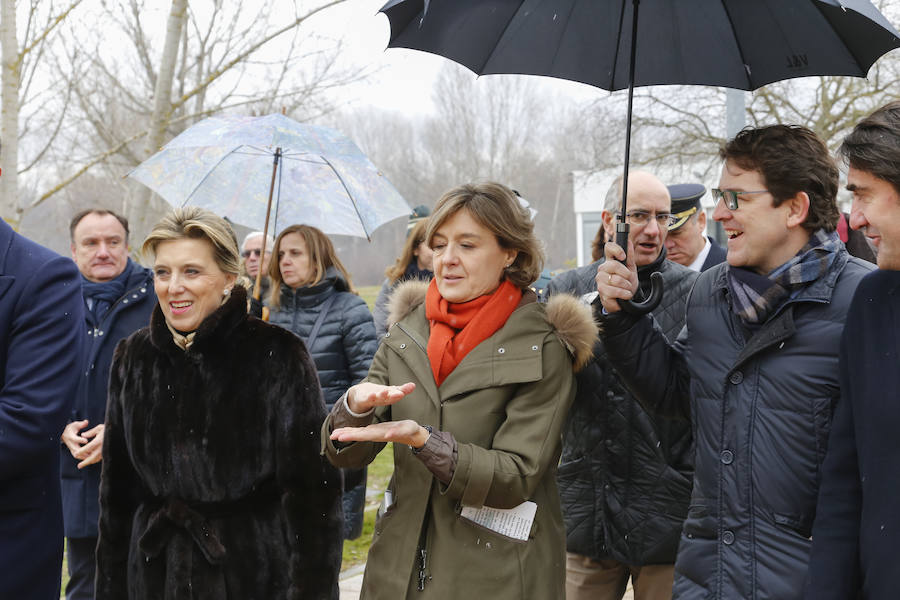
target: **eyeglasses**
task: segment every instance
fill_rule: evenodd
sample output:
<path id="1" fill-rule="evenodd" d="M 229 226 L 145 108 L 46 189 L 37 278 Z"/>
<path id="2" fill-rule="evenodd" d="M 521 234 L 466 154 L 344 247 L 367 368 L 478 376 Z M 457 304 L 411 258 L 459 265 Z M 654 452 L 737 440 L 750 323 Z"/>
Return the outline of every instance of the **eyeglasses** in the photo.
<path id="1" fill-rule="evenodd" d="M 662 229 L 666 229 L 676 222 L 677 218 L 672 213 L 652 213 L 642 210 L 634 210 L 626 213 L 625 216 L 629 224 L 638 227 L 645 227 L 649 222 L 652 215 L 658 226 Z"/>
<path id="2" fill-rule="evenodd" d="M 252 250 L 246 250 L 241 253 L 241 256 L 246 259 L 246 258 L 250 258 L 251 254 L 258 257 L 261 255 L 261 249 L 254 249 Z"/>
<path id="3" fill-rule="evenodd" d="M 746 191 L 724 190 L 714 188 L 710 190 L 710 192 L 717 205 L 720 200 L 724 200 L 728 209 L 733 211 L 739 209 L 738 200 L 739 196 L 749 194 L 768 193 L 768 190 Z"/>

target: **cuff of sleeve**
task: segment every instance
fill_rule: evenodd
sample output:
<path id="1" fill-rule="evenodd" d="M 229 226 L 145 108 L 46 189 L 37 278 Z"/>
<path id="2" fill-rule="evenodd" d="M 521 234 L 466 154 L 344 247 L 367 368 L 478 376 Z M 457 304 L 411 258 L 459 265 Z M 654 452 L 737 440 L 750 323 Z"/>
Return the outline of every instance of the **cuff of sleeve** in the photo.
<path id="1" fill-rule="evenodd" d="M 413 453 L 432 473 L 442 483 L 448 484 L 452 479 L 458 459 L 458 448 L 456 440 L 451 433 L 437 430 L 432 430 L 426 442 L 421 448 L 413 449 Z"/>
<path id="2" fill-rule="evenodd" d="M 627 331 L 637 323 L 641 316 L 637 316 L 621 311 L 614 313 L 608 313 L 599 302 L 594 304 L 594 315 L 595 319 L 599 325 L 601 336 L 608 337 L 618 335 Z"/>
<path id="3" fill-rule="evenodd" d="M 335 403 L 332 413 L 332 428 L 335 429 L 343 427 L 362 427 L 371 424 L 374 418 L 374 407 L 362 414 L 354 413 L 349 407 L 346 400 L 347 396 L 346 391 L 339 401 Z"/>

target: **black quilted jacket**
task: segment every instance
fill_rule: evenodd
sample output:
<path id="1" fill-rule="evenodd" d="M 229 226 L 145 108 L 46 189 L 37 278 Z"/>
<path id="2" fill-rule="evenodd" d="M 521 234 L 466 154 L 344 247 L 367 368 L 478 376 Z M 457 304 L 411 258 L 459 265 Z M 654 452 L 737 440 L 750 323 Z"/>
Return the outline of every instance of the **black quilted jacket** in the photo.
<path id="1" fill-rule="evenodd" d="M 594 350 L 594 362 L 577 374 L 577 394 L 567 420 L 558 480 L 567 532 L 567 550 L 599 560 L 613 559 L 630 565 L 665 564 L 674 563 L 682 522 L 687 513 L 692 479 L 692 436 L 689 422 L 650 417 L 625 388 L 608 362 L 601 341 Z M 683 325 L 686 297 L 698 274 L 665 258 L 665 249 L 657 261 L 638 270 L 642 286 L 655 269 L 663 273 L 665 292 L 662 302 L 653 313 L 667 337 L 674 340 Z M 596 293 L 594 278 L 601 261 L 561 274 L 548 287 L 549 295 L 565 292 L 584 296 L 590 302 Z"/>
<path id="2" fill-rule="evenodd" d="M 361 381 L 366 375 L 378 345 L 372 316 L 364 300 L 348 291 L 347 283 L 333 267 L 327 269 L 325 279 L 312 286 L 306 286 L 293 290 L 282 283 L 281 309 L 271 310 L 269 322 L 289 330 L 297 335 L 306 343 L 326 300 L 333 295 L 337 295 L 326 315 L 315 341 L 308 349 L 315 363 L 326 405 L 329 410 L 347 388 Z"/>

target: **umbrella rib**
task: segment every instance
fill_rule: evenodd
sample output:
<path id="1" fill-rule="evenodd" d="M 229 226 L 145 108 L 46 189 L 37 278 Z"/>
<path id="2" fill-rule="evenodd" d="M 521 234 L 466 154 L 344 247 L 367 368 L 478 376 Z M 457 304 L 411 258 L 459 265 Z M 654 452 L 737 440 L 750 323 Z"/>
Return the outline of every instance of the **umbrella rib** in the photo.
<path id="1" fill-rule="evenodd" d="M 370 235 L 355 199 L 350 191 L 341 175 L 328 159 L 323 156 L 322 158 L 325 162 L 333 171 L 344 188 L 355 210 L 368 241 L 372 242 Z"/>
<path id="2" fill-rule="evenodd" d="M 497 38 L 498 42 L 496 43 L 488 54 L 486 58 L 480 66 L 476 74 L 479 75 L 483 74 L 485 67 L 493 56 L 502 39 L 503 39 L 511 24 L 514 21 L 519 9 L 516 9 L 510 18 L 504 26 L 503 30 Z"/>
<path id="3" fill-rule="evenodd" d="M 615 51 L 612 64 L 612 71 L 610 81 L 610 88 L 611 90 L 615 88 L 615 82 L 617 74 L 617 70 L 619 51 L 621 44 L 616 42 Z M 617 35 L 617 40 L 621 40 L 623 24 L 624 22 L 624 14 L 628 0 L 622 0 Z"/>
<path id="4" fill-rule="evenodd" d="M 747 83 L 745 90 L 754 90 L 753 82 L 751 80 L 751 75 L 744 58 L 744 52 L 740 41 L 736 33 L 737 32 L 734 21 L 725 0 L 723 0 L 721 4 L 730 25 L 731 30 L 735 32 L 734 40 L 737 47 L 739 57 L 744 68 L 743 69 L 744 76 L 746 77 Z"/>
<path id="5" fill-rule="evenodd" d="M 208 170 L 185 198 L 181 205 L 183 207 L 187 205 L 191 198 L 207 179 L 227 157 L 234 153 L 235 149 L 233 149 L 226 153 L 217 160 Z"/>

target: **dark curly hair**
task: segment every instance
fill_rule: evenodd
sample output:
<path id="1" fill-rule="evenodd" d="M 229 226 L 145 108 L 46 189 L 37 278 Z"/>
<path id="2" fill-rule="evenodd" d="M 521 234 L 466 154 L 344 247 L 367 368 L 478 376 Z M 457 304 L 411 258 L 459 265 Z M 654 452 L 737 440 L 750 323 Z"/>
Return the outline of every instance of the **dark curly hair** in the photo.
<path id="1" fill-rule="evenodd" d="M 879 108 L 857 124 L 841 145 L 838 152 L 849 166 L 871 174 L 890 183 L 899 194 L 900 192 L 900 101 L 894 101 Z"/>
<path id="2" fill-rule="evenodd" d="M 803 227 L 810 233 L 820 229 L 830 232 L 835 230 L 840 215 L 836 200 L 839 176 L 837 167 L 826 146 L 813 131 L 801 126 L 780 124 L 756 128 L 746 127 L 719 149 L 720 159 L 731 161 L 744 170 L 757 170 L 762 174 L 767 188 L 774 198 L 773 206 L 777 207 L 785 200 L 805 191 L 810 199 L 808 215 Z"/>

